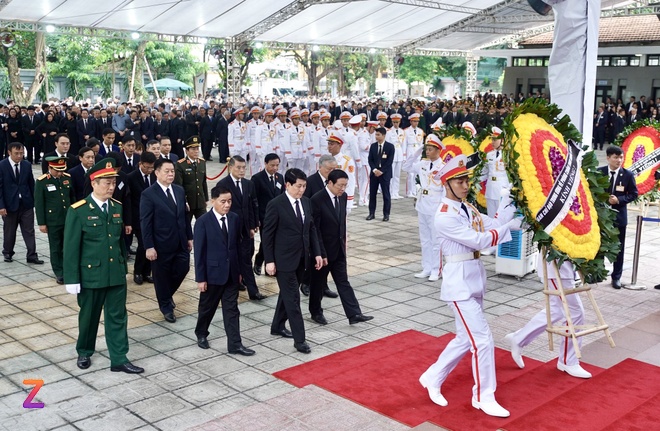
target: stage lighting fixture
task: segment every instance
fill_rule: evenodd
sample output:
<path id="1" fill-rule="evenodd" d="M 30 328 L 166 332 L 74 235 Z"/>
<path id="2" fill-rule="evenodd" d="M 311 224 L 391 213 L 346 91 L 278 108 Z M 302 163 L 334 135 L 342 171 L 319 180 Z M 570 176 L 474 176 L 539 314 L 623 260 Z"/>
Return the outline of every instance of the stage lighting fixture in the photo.
<path id="1" fill-rule="evenodd" d="M 404 64 L 405 60 L 401 55 L 396 55 L 394 58 L 394 64 L 398 66 L 400 66 Z"/>
<path id="2" fill-rule="evenodd" d="M 55 30 L 55 26 L 51 25 L 47 25 L 45 28 L 47 33 L 53 33 Z"/>
<path id="3" fill-rule="evenodd" d="M 136 32 L 132 32 L 134 33 L 131 33 L 131 38 L 134 40 L 136 40 L 140 38 L 140 34 Z"/>

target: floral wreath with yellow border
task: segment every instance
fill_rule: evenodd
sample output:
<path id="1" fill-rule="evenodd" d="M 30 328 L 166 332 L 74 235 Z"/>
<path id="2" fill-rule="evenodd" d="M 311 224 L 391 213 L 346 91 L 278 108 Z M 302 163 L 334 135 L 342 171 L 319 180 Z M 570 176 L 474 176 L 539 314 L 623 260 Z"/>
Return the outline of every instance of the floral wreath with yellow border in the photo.
<path id="1" fill-rule="evenodd" d="M 648 119 L 643 119 L 628 126 L 620 133 L 613 144 L 621 147 L 624 153 L 623 167 L 628 169 L 636 162 L 652 152 L 660 149 L 660 123 Z M 660 171 L 660 167 L 656 166 L 641 173 L 636 179 L 639 195 L 637 200 L 642 200 L 651 202 L 660 201 L 660 182 L 655 178 L 656 172 Z"/>

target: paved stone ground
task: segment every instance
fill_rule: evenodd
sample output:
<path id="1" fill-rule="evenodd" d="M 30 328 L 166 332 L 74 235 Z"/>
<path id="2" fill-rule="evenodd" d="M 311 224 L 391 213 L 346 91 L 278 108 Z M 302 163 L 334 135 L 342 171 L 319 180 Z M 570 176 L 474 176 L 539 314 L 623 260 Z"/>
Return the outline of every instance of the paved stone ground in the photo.
<path id="1" fill-rule="evenodd" d="M 365 221 L 366 208 L 355 209 L 349 218 L 349 275 L 364 313 L 376 316 L 372 322 L 349 326 L 338 299 L 324 299 L 325 314 L 330 323 L 322 328 L 310 320 L 307 310 L 307 299 L 302 298 L 312 355 L 297 354 L 291 342 L 268 334 L 278 289 L 273 278 L 258 276 L 259 288 L 270 297 L 260 302 L 242 301 L 240 305 L 243 343 L 257 351 L 255 357 L 228 356 L 220 312 L 212 326 L 209 351 L 197 348 L 193 329 L 196 321 L 197 291 L 191 274 L 176 295 L 178 321 L 174 325 L 164 322 L 155 302 L 152 284 L 128 284 L 130 359 L 147 370 L 143 375 L 133 376 L 110 372 L 108 355 L 101 327 L 92 366 L 83 372 L 76 367 L 77 299 L 55 283 L 48 264 L 41 266 L 27 265 L 24 260 L 25 250 L 19 237 L 14 263 L 0 263 L 0 430 L 217 430 L 363 430 L 396 431 L 410 428 L 314 386 L 298 389 L 273 377 L 271 373 L 412 328 L 436 336 L 455 330 L 451 310 L 438 298 L 442 282 L 421 282 L 411 276 L 421 268 L 416 216 L 411 198 L 394 201 L 391 222 Z M 616 291 L 604 283 L 594 288 L 594 295 L 619 347 L 612 349 L 603 341 L 602 333 L 583 338 L 584 361 L 608 367 L 629 356 L 660 365 L 660 290 Z M 544 305 L 537 274 L 530 274 L 520 280 L 495 273 L 494 257 L 484 257 L 489 279 L 485 310 L 498 346 L 504 348 L 503 335 L 521 326 Z M 657 270 L 660 241 L 659 224 L 645 223 L 642 243 L 638 282 L 652 286 L 660 282 Z M 44 409 L 24 409 L 22 405 L 30 389 L 23 384 L 23 379 L 43 379 L 45 383 L 35 400 L 46 403 Z M 548 350 L 547 337 L 541 336 L 524 350 L 526 355 L 545 361 L 557 356 Z M 628 230 L 627 263 L 623 281 L 629 281 L 635 230 L 632 224 Z M 37 245 L 41 258 L 48 259 L 47 238 L 38 232 Z M 583 296 L 589 321 L 594 321 L 594 315 Z"/>

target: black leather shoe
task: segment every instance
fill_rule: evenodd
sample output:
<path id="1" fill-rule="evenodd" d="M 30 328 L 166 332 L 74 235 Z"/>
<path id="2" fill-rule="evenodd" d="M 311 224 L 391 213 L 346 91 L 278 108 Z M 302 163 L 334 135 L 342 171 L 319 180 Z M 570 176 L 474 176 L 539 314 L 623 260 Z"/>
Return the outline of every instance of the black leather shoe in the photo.
<path id="1" fill-rule="evenodd" d="M 176 309 L 176 305 L 172 297 L 170 300 L 170 303 L 173 309 Z"/>
<path id="2" fill-rule="evenodd" d="M 281 336 L 285 338 L 293 338 L 293 336 L 290 330 L 289 330 L 285 328 L 284 329 L 277 331 L 271 331 L 271 335 L 276 335 Z"/>
<path id="3" fill-rule="evenodd" d="M 130 374 L 139 374 L 144 372 L 144 369 L 140 367 L 134 365 L 129 362 L 126 363 L 119 366 L 111 367 L 111 371 L 114 372 L 124 372 Z"/>
<path id="4" fill-rule="evenodd" d="M 63 277 L 59 276 L 57 276 L 56 279 L 57 284 L 61 284 L 60 285 L 64 284 L 64 282 Z"/>
<path id="5" fill-rule="evenodd" d="M 77 364 L 78 368 L 82 369 L 86 369 L 90 367 L 91 363 L 91 361 L 90 357 L 80 356 L 79 355 L 77 362 Z"/>
<path id="6" fill-rule="evenodd" d="M 261 265 L 257 266 L 256 263 L 253 267 L 253 271 L 255 275 L 260 276 L 261 276 L 262 272 Z"/>
<path id="7" fill-rule="evenodd" d="M 353 325 L 354 324 L 362 322 L 365 322 L 373 319 L 373 316 L 366 316 L 362 314 L 359 314 L 349 318 L 349 324 Z"/>
<path id="8" fill-rule="evenodd" d="M 197 344 L 200 348 L 205 349 L 209 349 L 210 347 L 208 341 L 206 337 L 198 337 L 197 342 Z"/>
<path id="9" fill-rule="evenodd" d="M 249 299 L 252 300 L 262 300 L 268 297 L 264 295 L 259 292 L 258 292 L 254 295 L 249 295 Z"/>
<path id="10" fill-rule="evenodd" d="M 228 353 L 233 354 L 237 354 L 245 356 L 251 356 L 255 354 L 256 352 L 241 345 L 239 348 L 233 349 L 228 351 Z"/>
<path id="11" fill-rule="evenodd" d="M 384 222 L 388 222 L 389 220 L 389 216 L 384 216 L 383 219 Z"/>
<path id="12" fill-rule="evenodd" d="M 174 323 L 176 322 L 176 318 L 173 312 L 165 314 L 164 313 L 164 318 L 167 322 Z"/>
<path id="13" fill-rule="evenodd" d="M 142 285 L 143 283 L 143 277 L 140 275 L 134 275 L 134 282 L 138 285 Z"/>
<path id="14" fill-rule="evenodd" d="M 323 314 L 319 314 L 319 315 L 312 316 L 312 320 L 321 325 L 327 325 L 328 322 L 327 321 Z"/>
<path id="15" fill-rule="evenodd" d="M 366 220 L 371 220 L 375 219 L 375 215 L 373 214 L 369 214 L 366 218 Z"/>
<path id="16" fill-rule="evenodd" d="M 300 342 L 302 343 L 294 343 L 294 348 L 295 346 L 296 350 L 302 353 L 308 354 L 311 353 L 311 349 L 309 345 L 305 342 Z"/>
<path id="17" fill-rule="evenodd" d="M 37 258 L 33 259 L 29 259 L 28 258 L 27 263 L 40 265 L 45 263 L 44 262 L 44 261 Z"/>
<path id="18" fill-rule="evenodd" d="M 145 281 L 149 283 L 154 283 L 154 280 L 152 276 L 145 276 L 143 277 L 144 281 Z"/>
<path id="19" fill-rule="evenodd" d="M 616 289 L 621 289 L 622 287 L 622 282 L 621 284 L 620 280 L 612 280 L 611 286 Z"/>
<path id="20" fill-rule="evenodd" d="M 323 291 L 323 295 L 326 297 L 331 298 L 337 298 L 338 296 L 339 295 L 335 292 L 330 290 L 330 289 L 326 289 Z"/>
<path id="21" fill-rule="evenodd" d="M 660 284 L 658 284 L 654 286 L 654 289 L 660 289 Z"/>
<path id="22" fill-rule="evenodd" d="M 13 258 L 10 256 L 5 255 L 4 258 L 4 262 L 10 263 L 13 262 Z"/>
<path id="23" fill-rule="evenodd" d="M 128 253 L 130 255 L 136 255 L 136 250 L 132 248 L 129 248 Z"/>
<path id="24" fill-rule="evenodd" d="M 239 288 L 238 286 L 239 291 L 246 291 L 247 289 L 245 285 L 241 283 L 240 285 L 239 283 Z"/>
<path id="25" fill-rule="evenodd" d="M 303 294 L 303 295 L 308 296 L 310 295 L 310 286 L 304 283 L 300 285 L 300 289 Z"/>

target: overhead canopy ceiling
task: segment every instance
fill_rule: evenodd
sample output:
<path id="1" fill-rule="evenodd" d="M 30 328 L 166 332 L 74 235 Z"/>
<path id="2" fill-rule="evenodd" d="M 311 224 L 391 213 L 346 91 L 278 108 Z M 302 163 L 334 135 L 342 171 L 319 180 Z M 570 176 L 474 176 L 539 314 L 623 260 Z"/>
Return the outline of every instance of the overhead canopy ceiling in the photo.
<path id="1" fill-rule="evenodd" d="M 445 50 L 466 51 L 479 48 L 507 37 L 521 37 L 535 34 L 535 29 L 547 31 L 552 22 L 552 15 L 544 17 L 535 13 L 526 0 L 356 0 L 348 1 L 326 0 L 39 0 L 0 0 L 0 27 L 8 27 L 7 22 L 21 22 L 47 25 L 210 38 L 234 38 L 240 41 L 261 41 L 269 43 L 345 46 L 368 49 L 372 48 L 402 53 L 417 50 Z M 631 3 L 620 0 L 602 0 L 603 8 L 622 3 Z"/>

